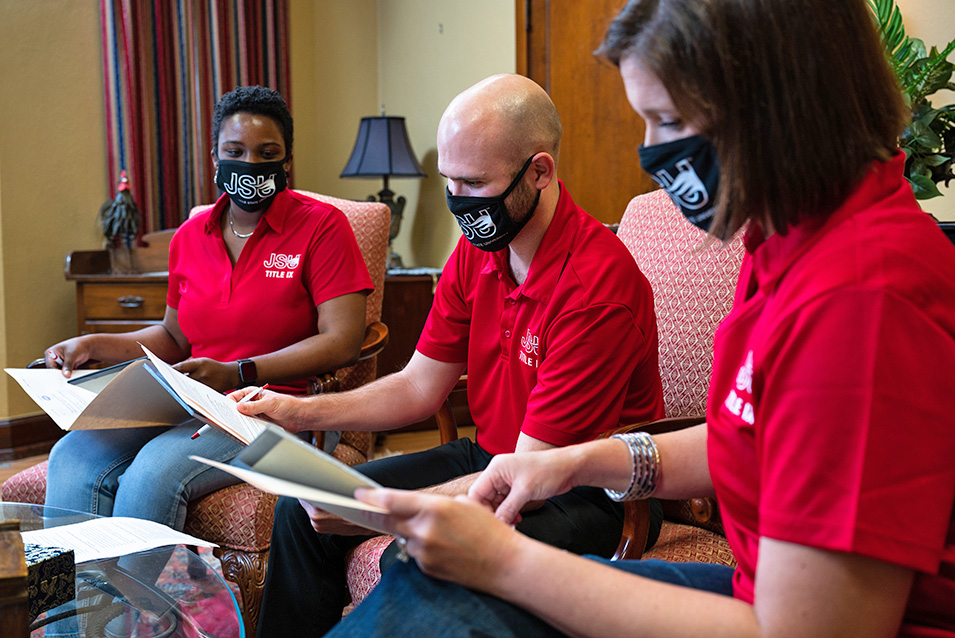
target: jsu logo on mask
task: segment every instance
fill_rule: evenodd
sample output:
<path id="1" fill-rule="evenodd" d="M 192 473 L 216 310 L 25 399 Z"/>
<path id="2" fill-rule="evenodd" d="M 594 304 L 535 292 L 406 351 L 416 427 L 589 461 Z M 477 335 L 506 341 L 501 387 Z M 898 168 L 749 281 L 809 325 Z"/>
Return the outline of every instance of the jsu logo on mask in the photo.
<path id="1" fill-rule="evenodd" d="M 267 177 L 263 176 L 240 175 L 233 172 L 229 181 L 223 184 L 223 189 L 230 195 L 234 195 L 249 200 L 268 197 L 272 195 L 276 191 L 275 180 L 275 173 Z"/>
<path id="2" fill-rule="evenodd" d="M 676 177 L 671 176 L 666 170 L 660 170 L 654 176 L 655 180 L 665 189 L 672 198 L 679 201 L 685 209 L 698 210 L 706 207 L 710 199 L 706 187 L 694 169 L 689 159 L 682 159 L 675 164 L 678 170 Z"/>
<path id="3" fill-rule="evenodd" d="M 473 240 L 475 236 L 482 238 L 487 238 L 493 236 L 496 231 L 496 226 L 485 208 L 477 213 L 476 219 L 470 212 L 464 215 L 459 217 L 460 225 L 464 234 L 468 240 Z"/>
<path id="4" fill-rule="evenodd" d="M 292 278 L 294 270 L 299 266 L 301 254 L 293 255 L 276 253 L 272 253 L 268 260 L 264 261 L 263 265 L 266 269 L 265 273 L 267 278 Z"/>

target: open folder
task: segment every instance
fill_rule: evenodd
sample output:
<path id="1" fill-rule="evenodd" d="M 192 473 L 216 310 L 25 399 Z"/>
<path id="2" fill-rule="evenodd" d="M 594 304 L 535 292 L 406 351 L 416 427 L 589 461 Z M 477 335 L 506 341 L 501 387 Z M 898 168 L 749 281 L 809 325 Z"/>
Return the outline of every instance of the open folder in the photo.
<path id="1" fill-rule="evenodd" d="M 213 389 L 177 371 L 144 347 L 145 357 L 67 380 L 58 369 L 5 369 L 25 391 L 63 430 L 102 429 L 178 425 L 194 418 L 219 428 L 246 445 L 265 429 L 267 421 L 239 414 L 234 401 Z"/>
<path id="2" fill-rule="evenodd" d="M 382 525 L 382 517 L 388 511 L 360 502 L 352 497 L 358 487 L 381 487 L 376 482 L 276 425 L 269 424 L 263 433 L 244 449 L 235 459 L 236 465 L 228 465 L 196 456 L 189 456 L 194 460 L 219 468 L 266 492 L 301 499 L 348 521 L 379 532 L 389 533 Z"/>

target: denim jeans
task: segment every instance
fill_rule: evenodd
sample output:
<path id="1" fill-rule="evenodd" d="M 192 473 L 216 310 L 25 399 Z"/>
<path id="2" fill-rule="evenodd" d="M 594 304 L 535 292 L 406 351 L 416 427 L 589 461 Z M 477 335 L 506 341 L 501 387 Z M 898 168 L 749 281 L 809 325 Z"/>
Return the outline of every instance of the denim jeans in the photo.
<path id="1" fill-rule="evenodd" d="M 195 440 L 191 438 L 201 424 L 190 421 L 172 428 L 158 427 L 72 431 L 55 444 L 50 454 L 47 481 L 46 505 L 66 508 L 104 516 L 124 516 L 152 520 L 179 530 L 183 528 L 188 502 L 218 489 L 237 483 L 237 479 L 226 473 L 190 459 L 191 454 L 226 463 L 237 455 L 244 446 L 226 434 L 212 427 Z"/>
<path id="2" fill-rule="evenodd" d="M 341 619 L 342 609 L 349 601 L 345 575 L 345 557 L 348 551 L 365 540 L 367 536 L 342 536 L 315 533 L 303 508 L 295 499 L 280 498 L 276 507 L 266 581 L 257 634 L 260 638 L 321 636 Z M 622 523 L 622 507 L 608 499 L 602 489 L 579 487 L 566 494 L 551 499 L 537 510 L 525 513 L 517 529 L 526 535 L 575 553 L 612 555 L 620 538 Z M 468 439 L 460 440 L 418 453 L 386 458 L 354 467 L 383 485 L 407 489 L 415 489 L 483 470 L 493 456 Z M 383 554 L 380 564 L 384 574 L 393 561 L 393 545 Z M 656 539 L 662 514 L 658 512 L 654 518 L 651 535 Z"/>
<path id="3" fill-rule="evenodd" d="M 398 563 L 384 575 L 380 583 L 359 606 L 327 634 L 327 638 L 416 638 L 420 636 L 509 638 L 552 638 L 566 635 L 531 614 L 501 599 L 427 576 L 421 572 L 413 560 L 405 564 Z M 733 569 L 726 566 L 696 563 L 673 563 L 657 560 L 615 562 L 590 556 L 594 560 L 651 579 L 731 596 Z M 632 605 L 640 605 L 639 587 L 634 587 Z"/>

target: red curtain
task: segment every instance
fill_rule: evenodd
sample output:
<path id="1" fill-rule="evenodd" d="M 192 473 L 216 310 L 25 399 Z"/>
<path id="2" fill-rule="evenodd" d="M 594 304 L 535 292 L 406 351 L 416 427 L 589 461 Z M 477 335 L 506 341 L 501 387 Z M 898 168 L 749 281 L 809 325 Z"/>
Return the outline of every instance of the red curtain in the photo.
<path id="1" fill-rule="evenodd" d="M 108 168 L 114 196 L 121 170 L 126 170 L 133 196 L 143 217 L 142 232 L 175 227 L 185 219 L 192 205 L 212 202 L 219 195 L 213 180 L 211 127 L 212 111 L 219 96 L 237 86 L 258 84 L 278 90 L 291 105 L 289 87 L 287 0 L 101 0 L 104 76 L 108 141 Z"/>

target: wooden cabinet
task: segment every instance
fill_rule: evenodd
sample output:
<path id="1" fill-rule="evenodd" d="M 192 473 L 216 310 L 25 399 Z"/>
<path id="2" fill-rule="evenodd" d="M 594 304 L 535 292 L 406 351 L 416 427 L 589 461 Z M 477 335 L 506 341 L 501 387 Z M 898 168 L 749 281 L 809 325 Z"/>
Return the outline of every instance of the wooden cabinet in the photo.
<path id="1" fill-rule="evenodd" d="M 135 248 L 127 257 L 129 268 L 135 272 L 128 274 L 116 274 L 111 271 L 110 257 L 107 251 L 74 251 L 66 257 L 64 269 L 66 278 L 75 282 L 77 307 L 77 334 L 126 332 L 161 323 L 165 312 L 168 281 L 168 246 L 173 230 L 147 234 L 143 238 L 144 246 Z"/>
<path id="2" fill-rule="evenodd" d="M 403 368 L 412 355 L 431 308 L 438 275 L 386 275 L 385 279 L 382 312 L 382 321 L 389 329 L 389 343 L 378 358 L 377 370 L 379 377 L 395 372 Z"/>
<path id="3" fill-rule="evenodd" d="M 67 261 L 66 278 L 75 282 L 77 306 L 77 334 L 126 332 L 161 323 L 165 312 L 168 272 L 117 275 L 109 274 L 108 269 L 104 272 L 95 272 L 82 268 L 83 260 L 76 260 L 77 253 L 71 253 Z"/>

